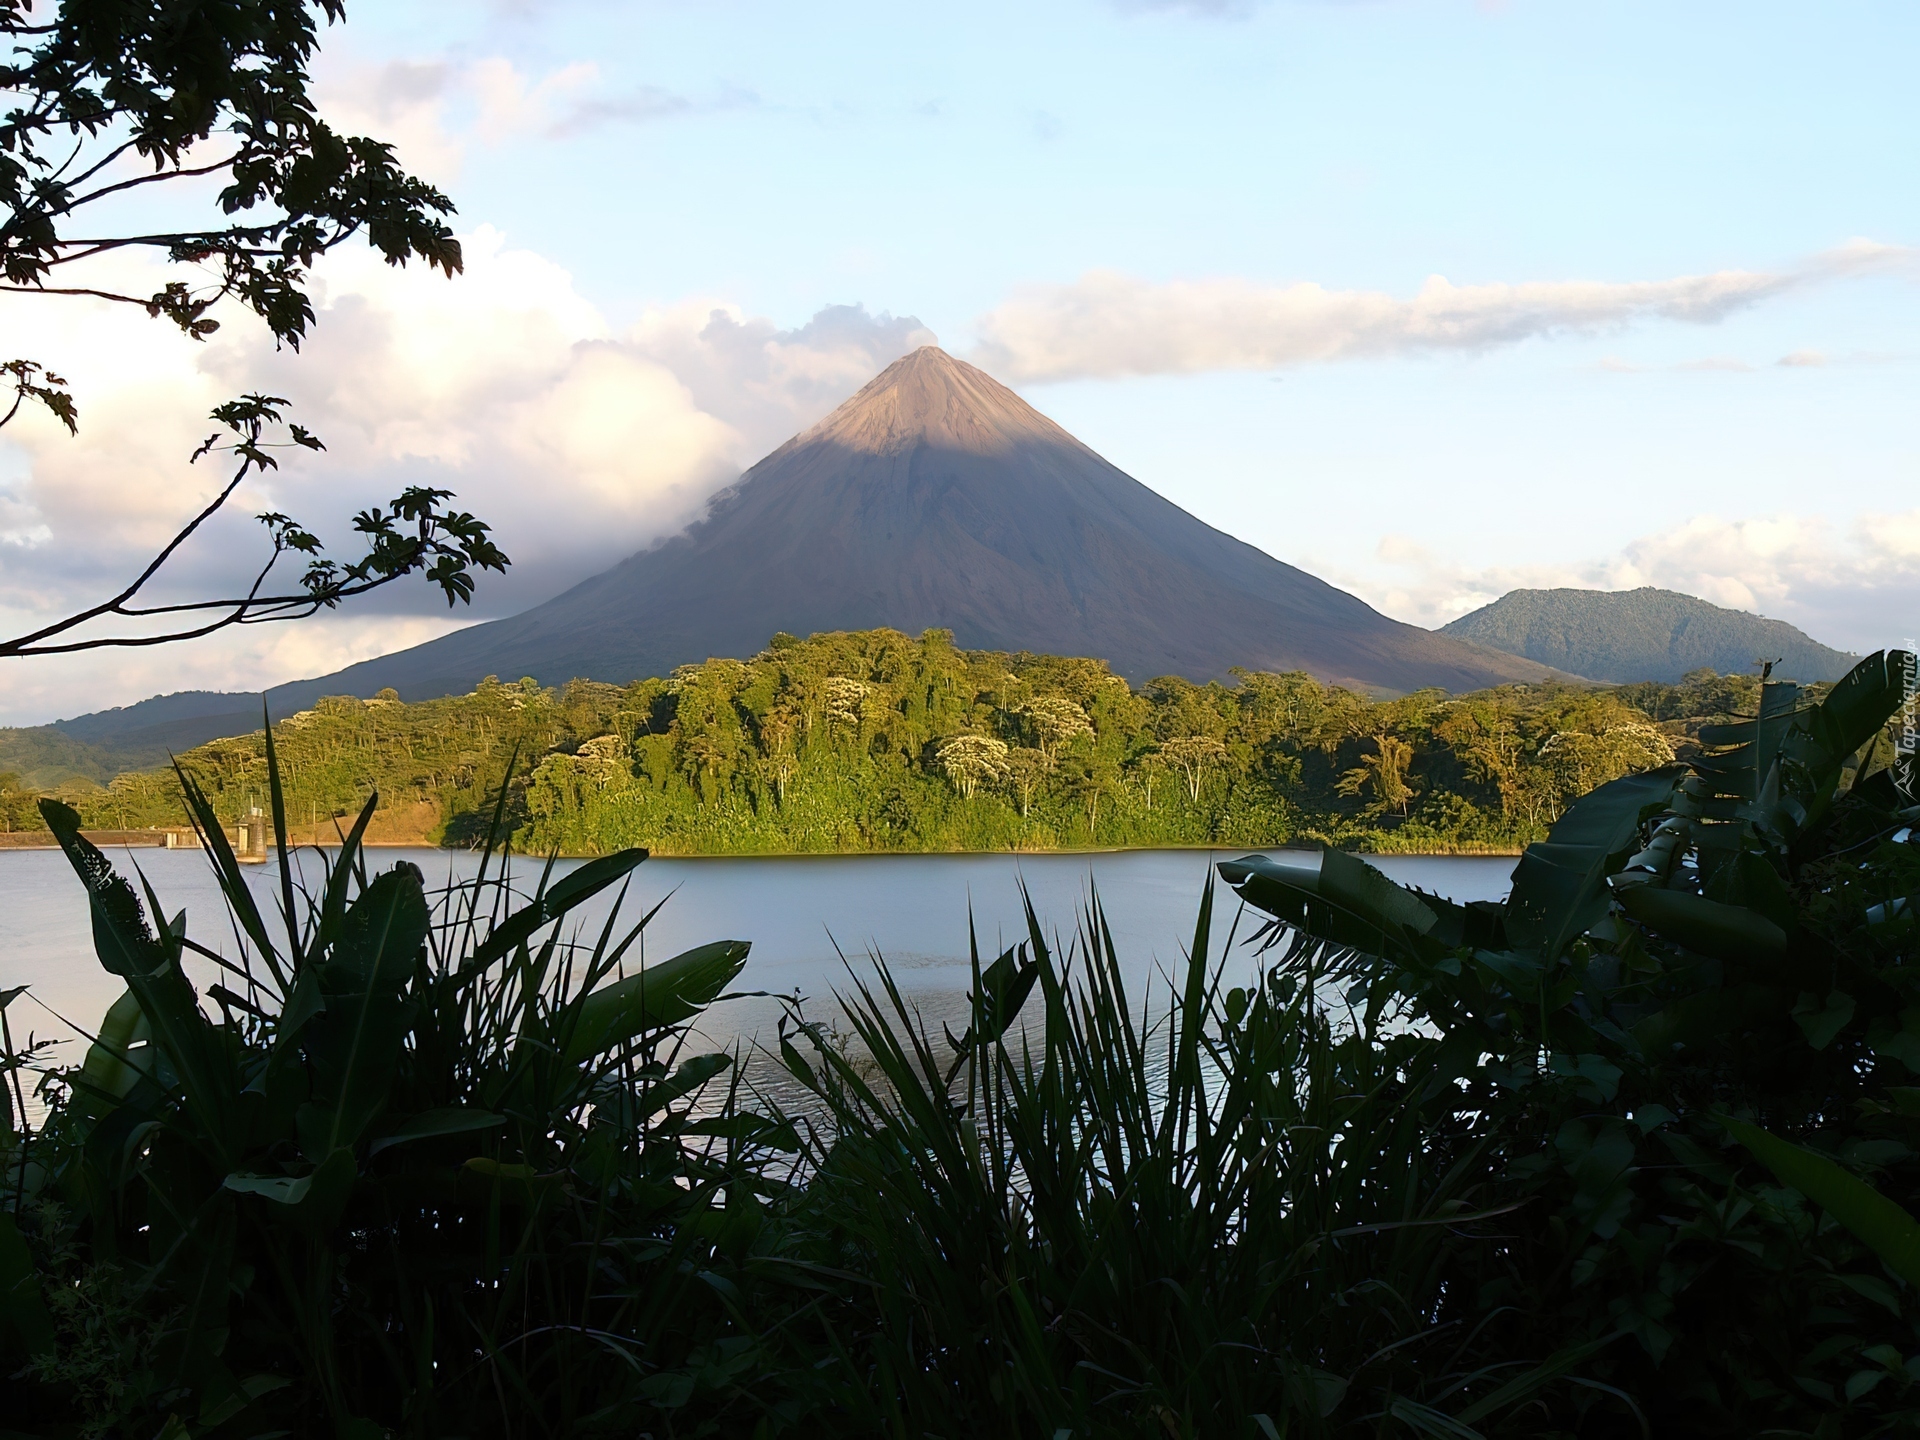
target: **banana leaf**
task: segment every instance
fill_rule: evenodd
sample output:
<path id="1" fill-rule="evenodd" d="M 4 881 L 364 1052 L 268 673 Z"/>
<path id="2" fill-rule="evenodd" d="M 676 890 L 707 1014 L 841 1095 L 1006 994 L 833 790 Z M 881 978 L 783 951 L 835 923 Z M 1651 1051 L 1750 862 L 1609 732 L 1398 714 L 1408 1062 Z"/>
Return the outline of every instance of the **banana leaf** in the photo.
<path id="1" fill-rule="evenodd" d="M 342 932 L 347 908 L 347 892 L 365 832 L 379 803 L 378 791 L 370 794 L 354 824 L 346 836 L 339 854 L 331 863 L 323 893 L 318 926 L 311 940 L 311 953 L 316 956 L 322 949 L 334 945 Z"/>
<path id="2" fill-rule="evenodd" d="M 1905 702 L 1903 674 L 1912 661 L 1908 651 L 1890 650 L 1866 657 L 1842 678 L 1820 704 L 1801 716 L 1798 727 L 1802 733 L 1788 739 L 1785 752 L 1804 769 L 1811 783 L 1797 797 L 1805 811 L 1802 828 L 1813 823 L 1832 805 L 1847 762 L 1876 735 Z"/>
<path id="3" fill-rule="evenodd" d="M 625 1131 L 634 1129 L 660 1110 L 695 1091 L 732 1065 L 732 1056 L 711 1052 L 682 1061 L 671 1077 L 661 1074 L 647 1083 L 631 1086 L 610 1081 L 602 1082 L 592 1093 L 594 1123 Z"/>
<path id="4" fill-rule="evenodd" d="M 744 966 L 750 947 L 747 941 L 719 941 L 698 947 L 589 993 L 580 1001 L 574 1026 L 563 1053 L 567 1064 L 578 1065 L 645 1034 L 691 1018 L 722 993 Z"/>
<path id="5" fill-rule="evenodd" d="M 1408 890 L 1367 864 L 1338 850 L 1281 852 L 1278 856 L 1250 855 L 1217 864 L 1218 874 L 1249 904 L 1316 937 L 1384 958 L 1403 959 L 1416 953 L 1415 941 L 1440 927 L 1441 909 L 1452 904 Z"/>
<path id="6" fill-rule="evenodd" d="M 300 1177 L 254 1175 L 242 1173 L 228 1174 L 223 1187 L 238 1194 L 256 1196 L 275 1203 L 274 1215 L 314 1239 L 331 1229 L 343 1213 L 358 1176 L 358 1167 L 352 1151 L 343 1147 L 331 1153 L 311 1173 Z"/>
<path id="7" fill-rule="evenodd" d="M 375 878 L 342 917 L 339 934 L 321 970 L 324 988 L 332 994 L 347 991 L 396 992 L 411 974 L 431 921 L 420 870 L 404 862 Z"/>
<path id="8" fill-rule="evenodd" d="M 1601 921 L 1611 904 L 1607 878 L 1622 869 L 1636 844 L 1643 821 L 1669 803 L 1685 767 L 1671 766 L 1614 780 L 1576 801 L 1550 830 L 1548 839 L 1528 847 L 1514 872 L 1505 921 L 1508 938 L 1515 947 L 1537 950 L 1548 962 L 1558 958 L 1573 940 Z"/>
<path id="9" fill-rule="evenodd" d="M 118 1100 L 126 1096 L 144 1073 L 136 1060 L 150 1057 L 134 1057 L 134 1048 L 150 1040 L 152 1031 L 135 993 L 129 988 L 111 1005 L 98 1028 L 81 1066 L 79 1082 L 89 1092 L 79 1100 L 84 1110 L 97 1110 L 102 1100 Z"/>
<path id="10" fill-rule="evenodd" d="M 1798 907 L 1792 892 L 1768 858 L 1750 849 L 1744 849 L 1732 856 L 1715 871 L 1703 892 L 1707 899 L 1744 908 L 1764 917 L 1785 932 L 1791 932 L 1798 923 Z"/>
<path id="11" fill-rule="evenodd" d="M 368 1150 L 369 1157 L 389 1148 L 415 1141 L 494 1128 L 506 1124 L 506 1116 L 468 1107 L 443 1107 L 416 1114 L 371 1141 Z"/>
<path id="12" fill-rule="evenodd" d="M 1787 934 L 1780 926 L 1756 911 L 1682 891 L 1630 885 L 1619 890 L 1618 899 L 1629 915 L 1652 931 L 1700 955 L 1736 964 L 1744 963 L 1770 969 L 1778 966 L 1787 954 Z"/>

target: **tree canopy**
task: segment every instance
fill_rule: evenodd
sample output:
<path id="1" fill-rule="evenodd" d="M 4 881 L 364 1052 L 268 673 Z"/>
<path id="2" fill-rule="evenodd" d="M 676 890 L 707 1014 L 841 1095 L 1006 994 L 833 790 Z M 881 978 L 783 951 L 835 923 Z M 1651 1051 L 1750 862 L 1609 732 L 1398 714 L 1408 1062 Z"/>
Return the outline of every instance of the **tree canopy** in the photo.
<path id="1" fill-rule="evenodd" d="M 1690 750 L 1702 724 L 1749 710 L 1759 683 L 1749 677 L 1699 677 L 1680 687 L 1509 687 L 1456 697 L 1435 691 L 1379 700 L 1299 674 L 1240 673 L 1230 685 L 1162 677 L 1136 691 L 1097 659 L 960 650 L 947 632 L 876 631 L 785 637 L 751 659 L 717 659 L 623 686 L 579 680 L 559 689 L 489 680 L 467 695 L 405 705 L 390 691 L 369 701 L 332 697 L 276 726 L 290 819 L 303 836 L 331 838 L 332 817 L 351 815 L 376 788 L 382 796 L 381 837 L 459 841 L 479 826 L 516 755 L 509 809 L 523 846 L 582 854 L 641 844 L 661 853 L 986 849 L 1132 845 L 1321 843 L 1376 851 L 1515 850 L 1543 834 L 1575 794 Z M 124 772 L 103 788 L 78 779 L 60 792 L 90 823 L 108 828 L 182 822 L 184 812 L 170 770 Z M 225 815 L 237 817 L 266 797 L 264 738 L 257 733 L 202 745 L 180 758 Z M 0 734 L 0 765 L 25 771 L 38 754 L 23 730 L 11 750 Z"/>

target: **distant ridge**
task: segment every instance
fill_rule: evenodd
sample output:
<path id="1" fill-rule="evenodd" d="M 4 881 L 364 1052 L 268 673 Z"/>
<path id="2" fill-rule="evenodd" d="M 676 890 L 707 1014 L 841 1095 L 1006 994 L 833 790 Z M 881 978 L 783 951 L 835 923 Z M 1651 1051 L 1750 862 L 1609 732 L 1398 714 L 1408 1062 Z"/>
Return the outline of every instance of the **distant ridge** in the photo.
<path id="1" fill-rule="evenodd" d="M 1756 660 L 1777 660 L 1775 676 L 1806 681 L 1839 679 L 1859 658 L 1818 643 L 1790 624 L 1719 606 L 1678 592 L 1644 587 L 1620 592 L 1573 589 L 1518 590 L 1443 627 L 1441 632 L 1604 682 L 1677 681 L 1687 672 L 1704 667 L 1723 674 L 1750 672 Z"/>
<path id="2" fill-rule="evenodd" d="M 259 695 L 187 690 L 36 727 L 0 729 L 0 771 L 14 771 L 30 786 L 47 789 L 77 775 L 104 784 L 123 771 L 150 769 L 167 764 L 170 757 L 215 739 L 244 734 L 262 727 L 262 701 Z"/>
<path id="3" fill-rule="evenodd" d="M 533 610 L 270 692 L 275 714 L 308 706 L 325 693 L 367 696 L 388 685 L 410 700 L 466 691 L 487 674 L 559 683 L 576 676 L 619 683 L 711 657 L 755 654 L 775 632 L 950 628 L 961 647 L 1101 657 L 1134 682 L 1168 673 L 1205 681 L 1235 667 L 1308 671 L 1325 681 L 1399 693 L 1433 685 L 1456 691 L 1553 677 L 1544 666 L 1389 619 L 1356 598 L 1205 524 L 1114 467 L 987 374 L 929 346 L 898 360 L 826 419 L 757 463 L 686 533 L 640 553 Z"/>

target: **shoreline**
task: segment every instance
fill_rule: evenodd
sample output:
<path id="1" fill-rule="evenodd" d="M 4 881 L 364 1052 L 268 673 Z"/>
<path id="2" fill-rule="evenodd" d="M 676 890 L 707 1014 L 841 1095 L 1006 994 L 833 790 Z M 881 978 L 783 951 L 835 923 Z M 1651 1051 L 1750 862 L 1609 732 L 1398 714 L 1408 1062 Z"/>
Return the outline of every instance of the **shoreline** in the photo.
<path id="1" fill-rule="evenodd" d="M 818 860 L 991 856 L 1063 856 L 1166 852 L 1205 852 L 1322 849 L 1326 846 L 1285 842 L 1274 844 L 1222 843 L 1094 846 L 1039 849 L 993 849 L 688 852 L 650 850 L 648 858 L 683 860 Z M 205 848 L 197 844 L 168 843 L 168 837 L 183 832 L 162 830 L 130 831 L 82 831 L 84 837 L 101 848 L 196 850 Z M 1520 858 L 1522 850 L 1470 845 L 1433 849 L 1357 849 L 1346 852 L 1364 857 L 1453 858 Z M 46 852 L 60 849 L 50 831 L 0 832 L 0 851 Z M 423 838 L 366 840 L 361 847 L 368 850 L 402 849 L 473 853 L 471 848 L 437 845 Z M 557 853 L 557 859 L 589 861 L 610 852 Z M 338 840 L 322 843 L 296 842 L 294 849 L 339 850 Z M 525 859 L 529 852 L 513 851 Z"/>

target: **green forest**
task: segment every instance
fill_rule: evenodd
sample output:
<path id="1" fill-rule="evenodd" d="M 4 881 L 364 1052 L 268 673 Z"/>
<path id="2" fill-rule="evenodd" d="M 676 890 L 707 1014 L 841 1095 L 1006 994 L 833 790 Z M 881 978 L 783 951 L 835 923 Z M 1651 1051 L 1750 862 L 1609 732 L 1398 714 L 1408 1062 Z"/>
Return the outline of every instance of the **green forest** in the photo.
<path id="1" fill-rule="evenodd" d="M 1573 798 L 1620 776 L 1685 758 L 1701 725 L 1754 712 L 1759 680 L 1700 671 L 1678 685 L 1507 687 L 1454 697 L 1435 689 L 1383 700 L 1294 673 L 1235 672 L 1232 683 L 1197 684 L 1166 676 L 1136 689 L 1098 659 L 962 650 L 945 630 L 910 636 L 888 630 L 779 636 L 751 660 L 715 659 L 622 687 L 578 679 L 559 689 L 488 679 L 467 695 L 407 705 L 390 691 L 370 700 L 334 697 L 275 726 L 289 826 L 297 839 L 325 840 L 377 790 L 381 801 L 370 839 L 463 845 L 482 832 L 505 776 L 515 843 L 529 851 L 592 855 L 637 845 L 665 855 L 1315 843 L 1376 852 L 1515 851 L 1542 837 Z M 53 792 L 96 830 L 185 825 L 187 813 L 172 769 L 125 772 L 103 787 L 78 778 Z M 228 823 L 269 802 L 263 733 L 203 744 L 178 758 Z M 0 776 L 2 823 L 11 830 L 41 827 L 34 790 Z"/>

